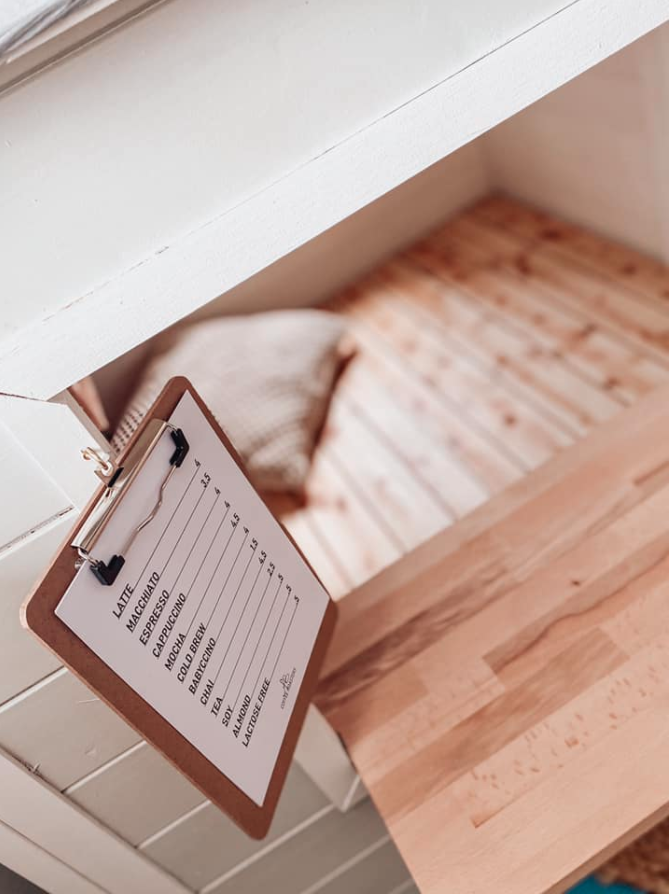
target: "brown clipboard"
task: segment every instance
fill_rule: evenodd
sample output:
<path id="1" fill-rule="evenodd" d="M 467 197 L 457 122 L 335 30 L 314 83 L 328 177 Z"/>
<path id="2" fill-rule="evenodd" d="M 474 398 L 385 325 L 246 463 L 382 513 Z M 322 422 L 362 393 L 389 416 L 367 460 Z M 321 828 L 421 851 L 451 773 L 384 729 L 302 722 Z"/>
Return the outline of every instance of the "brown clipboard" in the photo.
<path id="1" fill-rule="evenodd" d="M 274 768 L 263 805 L 259 806 L 245 794 L 67 627 L 55 614 L 56 607 L 75 576 L 75 553 L 72 542 L 99 501 L 105 489 L 104 484 L 92 498 L 56 555 L 47 571 L 23 604 L 21 614 L 22 623 L 76 675 L 145 739 L 159 751 L 209 799 L 251 837 L 261 839 L 267 834 L 289 767 L 335 624 L 337 606 L 329 600 Z M 120 467 L 152 419 L 168 420 L 185 392 L 190 393 L 224 446 L 245 474 L 242 462 L 221 428 L 187 378 L 177 377 L 169 381 L 117 461 Z M 315 573 L 288 532 L 283 530 L 316 577 Z"/>

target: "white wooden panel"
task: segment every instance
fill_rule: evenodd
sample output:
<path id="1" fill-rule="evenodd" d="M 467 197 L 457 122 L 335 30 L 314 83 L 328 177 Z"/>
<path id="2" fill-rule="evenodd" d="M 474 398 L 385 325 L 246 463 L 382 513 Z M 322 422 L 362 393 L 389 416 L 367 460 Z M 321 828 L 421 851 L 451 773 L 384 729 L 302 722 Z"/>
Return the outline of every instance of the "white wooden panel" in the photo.
<path id="1" fill-rule="evenodd" d="M 387 839 L 387 832 L 371 801 L 367 799 L 348 813 L 343 814 L 336 810 L 331 811 L 249 864 L 204 888 L 205 894 L 257 894 L 262 891 L 271 891 L 275 894 L 296 894 L 304 891 L 381 840 Z"/>
<path id="2" fill-rule="evenodd" d="M 215 807 L 209 803 L 145 843 L 141 850 L 189 886 L 199 889 L 264 849 L 299 824 L 304 822 L 327 806 L 328 802 L 298 766 L 293 765 L 288 775 L 275 817 L 267 837 L 259 842 L 249 838 Z"/>
<path id="3" fill-rule="evenodd" d="M 188 894 L 188 889 L 123 841 L 119 839 L 18 763 L 0 752 L 0 820 L 84 877 L 89 879 L 109 894 L 129 894 L 136 891 L 145 894 Z"/>
<path id="4" fill-rule="evenodd" d="M 29 766 L 37 768 L 40 776 L 59 789 L 64 789 L 137 743 L 141 737 L 133 730 L 66 669 L 62 669 L 0 707 L 0 747 Z"/>
<path id="5" fill-rule="evenodd" d="M 68 393 L 60 394 L 53 402 L 28 400 L 0 394 L 0 418 L 16 440 L 30 455 L 58 488 L 67 496 L 67 501 L 82 509 L 100 483 L 94 472 L 94 464 L 83 459 L 80 451 L 86 447 L 108 450 L 108 444 L 73 398 Z"/>
<path id="6" fill-rule="evenodd" d="M 401 885 L 408 885 L 411 876 L 393 842 L 389 840 L 383 843 L 373 845 L 369 852 L 355 858 L 350 864 L 338 869 L 331 879 L 318 887 L 319 894 L 352 894 L 352 892 L 364 892 L 364 894 L 390 894 Z"/>
<path id="7" fill-rule="evenodd" d="M 205 797 L 151 747 L 142 743 L 65 791 L 66 795 L 131 844 L 137 845 L 203 802 Z"/>
<path id="8" fill-rule="evenodd" d="M 3 499 L 4 510 L 0 515 L 0 551 L 9 544 L 13 544 L 21 536 L 42 524 L 46 520 L 66 511 L 71 505 L 67 497 L 45 474 L 39 465 L 15 438 L 7 427 L 0 422 L 0 489 Z"/>
<path id="9" fill-rule="evenodd" d="M 104 890 L 62 862 L 4 823 L 0 822 L 0 864 L 8 868 L 49 894 L 105 894 Z M 0 889 L 4 890 L 2 886 L 2 874 L 0 874 Z"/>
<path id="10" fill-rule="evenodd" d="M 461 148 L 364 207 L 269 266 L 202 309 L 202 315 L 220 312 L 263 310 L 284 306 L 311 305 L 329 297 L 388 257 L 430 232 L 443 221 L 489 192 L 490 184 L 481 141 L 477 140 Z"/>
<path id="11" fill-rule="evenodd" d="M 257 2 L 233 5 L 167 4 L 1 98 L 0 106 L 6 138 L 1 146 L 3 186 L 9 289 L 16 299 L 4 322 L 13 335 L 2 346 L 0 378 L 11 393 L 48 397 L 228 289 L 668 18 L 666 0 L 576 0 L 572 3 L 526 0 L 491 5 L 483 0 L 455 6 L 432 0 L 419 8 L 403 3 Z M 35 244 L 40 246 L 40 265 L 31 263 Z M 207 28 L 198 12 L 207 10 Z"/>
<path id="12" fill-rule="evenodd" d="M 0 554 L 0 704 L 38 681 L 59 667 L 60 662 L 21 626 L 19 613 L 22 602 L 74 523 L 75 514 L 73 509 L 69 514 L 42 529 L 31 537 L 23 540 L 8 550 Z"/>
<path id="13" fill-rule="evenodd" d="M 299 738 L 295 753 L 295 760 L 316 784 L 340 810 L 347 810 L 365 796 L 364 786 L 358 786 L 359 777 L 339 737 L 318 709 L 312 704 L 308 710 L 303 728 Z"/>

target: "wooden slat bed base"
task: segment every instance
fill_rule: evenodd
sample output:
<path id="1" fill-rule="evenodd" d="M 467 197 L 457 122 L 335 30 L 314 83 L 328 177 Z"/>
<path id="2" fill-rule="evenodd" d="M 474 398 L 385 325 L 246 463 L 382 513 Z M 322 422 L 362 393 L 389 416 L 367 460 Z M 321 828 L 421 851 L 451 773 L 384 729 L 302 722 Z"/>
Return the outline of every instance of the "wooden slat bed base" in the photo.
<path id="1" fill-rule="evenodd" d="M 291 503 L 282 516 L 337 599 L 558 453 L 656 387 L 669 382 L 669 272 L 657 262 L 507 198 L 497 196 L 483 200 L 398 257 L 393 258 L 330 302 L 329 309 L 347 318 L 358 350 L 339 383 L 330 420 L 317 450 L 304 505 Z"/>

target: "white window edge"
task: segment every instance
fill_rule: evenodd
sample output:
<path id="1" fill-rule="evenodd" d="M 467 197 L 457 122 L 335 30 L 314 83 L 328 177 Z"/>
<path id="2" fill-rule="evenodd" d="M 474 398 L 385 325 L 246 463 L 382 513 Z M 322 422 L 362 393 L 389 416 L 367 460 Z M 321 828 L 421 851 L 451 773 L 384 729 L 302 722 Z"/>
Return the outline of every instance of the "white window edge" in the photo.
<path id="1" fill-rule="evenodd" d="M 96 40 L 107 33 L 168 0 L 97 0 L 75 11 L 8 53 L 0 61 L 0 93 L 33 76 L 43 69 Z"/>

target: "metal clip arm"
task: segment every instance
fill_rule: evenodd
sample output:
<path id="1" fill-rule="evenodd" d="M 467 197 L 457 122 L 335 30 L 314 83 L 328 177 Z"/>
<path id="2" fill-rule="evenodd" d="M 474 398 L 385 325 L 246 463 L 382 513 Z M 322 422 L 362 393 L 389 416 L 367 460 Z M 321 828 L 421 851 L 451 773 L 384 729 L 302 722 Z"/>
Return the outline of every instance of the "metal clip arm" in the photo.
<path id="1" fill-rule="evenodd" d="M 175 471 L 180 468 L 189 451 L 189 444 L 182 430 L 162 420 L 152 420 L 122 465 L 110 468 L 104 478 L 106 489 L 93 511 L 72 544 L 82 559 L 90 565 L 91 570 L 100 583 L 109 587 L 114 583 L 125 563 L 125 555 L 141 530 L 152 521 L 162 505 L 164 491 Z M 117 507 L 137 474 L 165 431 L 169 431 L 175 447 L 169 462 L 170 466 L 161 483 L 155 505 L 149 514 L 134 529 L 128 537 L 122 549 L 107 562 L 94 558 L 91 551 L 112 513 Z"/>

